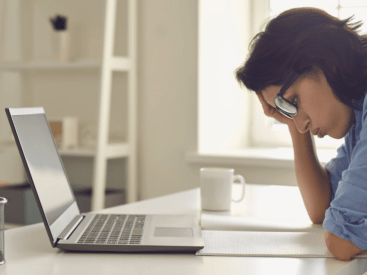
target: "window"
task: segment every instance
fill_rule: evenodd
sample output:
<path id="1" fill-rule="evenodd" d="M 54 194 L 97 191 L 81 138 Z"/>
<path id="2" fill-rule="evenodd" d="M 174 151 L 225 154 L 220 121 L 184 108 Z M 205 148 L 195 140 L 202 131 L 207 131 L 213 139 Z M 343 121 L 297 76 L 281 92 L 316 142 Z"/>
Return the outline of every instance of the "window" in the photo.
<path id="1" fill-rule="evenodd" d="M 288 0 L 259 0 L 251 2 L 254 4 L 254 18 L 258 18 L 257 21 L 253 21 L 254 27 L 254 34 L 260 31 L 268 17 L 272 18 L 285 10 L 297 7 L 316 7 L 324 10 L 333 16 L 344 19 L 354 15 L 356 21 L 360 20 L 364 21 L 367 16 L 367 1 L 361 0 Z M 252 96 L 251 99 L 253 108 L 252 112 L 254 116 L 252 119 L 251 135 L 250 140 L 252 146 L 259 147 L 272 147 L 276 146 L 283 147 L 291 147 L 291 138 L 286 125 L 281 124 L 273 119 L 265 117 L 261 105 L 257 102 L 257 98 Z M 344 141 L 344 139 L 337 140 L 326 136 L 322 138 L 315 137 L 316 148 L 334 149 L 338 148 Z M 367 21 L 361 28 L 361 33 L 367 33 Z"/>
<path id="2" fill-rule="evenodd" d="M 249 93 L 241 89 L 235 79 L 234 71 L 245 59 L 247 53 L 243 50 L 248 48 L 250 36 L 250 22 L 251 14 L 249 1 L 239 0 L 199 0 L 199 47 L 198 88 L 199 92 L 198 105 L 198 151 L 202 153 L 240 149 L 247 146 L 248 133 L 249 109 Z"/>

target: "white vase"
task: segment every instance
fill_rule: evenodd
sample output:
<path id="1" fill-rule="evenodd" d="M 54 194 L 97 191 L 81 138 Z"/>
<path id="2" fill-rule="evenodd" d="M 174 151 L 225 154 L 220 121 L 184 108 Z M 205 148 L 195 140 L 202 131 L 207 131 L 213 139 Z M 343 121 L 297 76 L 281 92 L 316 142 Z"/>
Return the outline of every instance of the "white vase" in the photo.
<path id="1" fill-rule="evenodd" d="M 54 31 L 53 34 L 53 40 L 52 38 L 53 46 L 53 54 L 54 58 L 52 58 L 56 61 L 63 62 L 69 62 L 70 60 L 69 52 L 70 50 L 70 35 L 69 31 L 65 30 L 66 31 Z"/>

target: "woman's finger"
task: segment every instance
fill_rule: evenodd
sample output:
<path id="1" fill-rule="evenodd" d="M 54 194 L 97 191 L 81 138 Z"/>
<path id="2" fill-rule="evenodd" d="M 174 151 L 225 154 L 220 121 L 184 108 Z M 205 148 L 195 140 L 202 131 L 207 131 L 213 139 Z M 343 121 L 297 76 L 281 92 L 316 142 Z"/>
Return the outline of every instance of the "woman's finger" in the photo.
<path id="1" fill-rule="evenodd" d="M 258 97 L 262 105 L 266 104 L 267 106 L 268 104 L 265 100 L 262 94 L 263 93 L 256 93 L 256 94 Z"/>
<path id="2" fill-rule="evenodd" d="M 292 120 L 288 118 L 287 118 L 277 111 L 276 109 L 266 102 L 264 96 L 263 97 L 262 93 L 256 93 L 257 97 L 258 95 L 259 100 L 262 105 L 264 113 L 266 116 L 271 117 L 277 120 L 282 123 L 284 123 L 286 124 L 291 122 Z"/>
<path id="3" fill-rule="evenodd" d="M 258 97 L 262 105 L 265 115 L 270 116 L 274 113 L 275 109 L 270 105 L 266 102 L 262 94 L 260 93 L 256 93 L 256 94 Z"/>

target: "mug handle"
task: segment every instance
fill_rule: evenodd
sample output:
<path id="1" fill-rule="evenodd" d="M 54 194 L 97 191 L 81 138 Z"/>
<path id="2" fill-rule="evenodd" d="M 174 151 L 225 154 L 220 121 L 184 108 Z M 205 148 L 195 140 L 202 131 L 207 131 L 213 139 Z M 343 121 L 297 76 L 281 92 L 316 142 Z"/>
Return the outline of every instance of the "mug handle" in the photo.
<path id="1" fill-rule="evenodd" d="M 232 201 L 235 202 L 239 202 L 243 200 L 245 193 L 245 180 L 243 176 L 239 175 L 234 175 L 233 179 L 233 183 L 235 180 L 239 180 L 242 186 L 242 193 L 240 199 L 236 200 L 232 198 Z"/>

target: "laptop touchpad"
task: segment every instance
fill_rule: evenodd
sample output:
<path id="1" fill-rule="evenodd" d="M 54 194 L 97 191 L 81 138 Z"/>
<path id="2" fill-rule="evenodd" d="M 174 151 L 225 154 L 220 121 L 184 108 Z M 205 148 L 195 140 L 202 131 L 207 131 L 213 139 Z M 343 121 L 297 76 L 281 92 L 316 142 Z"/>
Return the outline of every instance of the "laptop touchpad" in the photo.
<path id="1" fill-rule="evenodd" d="M 154 237 L 193 237 L 193 232 L 192 228 L 184 228 L 166 227 L 156 227 L 154 233 Z"/>

